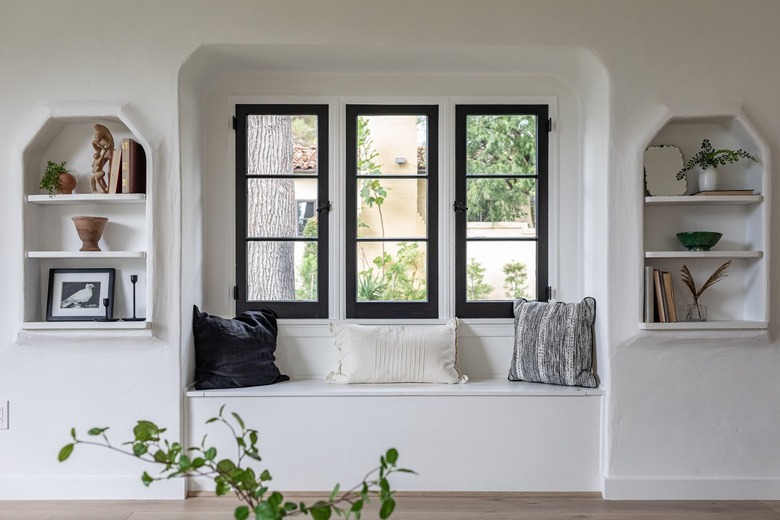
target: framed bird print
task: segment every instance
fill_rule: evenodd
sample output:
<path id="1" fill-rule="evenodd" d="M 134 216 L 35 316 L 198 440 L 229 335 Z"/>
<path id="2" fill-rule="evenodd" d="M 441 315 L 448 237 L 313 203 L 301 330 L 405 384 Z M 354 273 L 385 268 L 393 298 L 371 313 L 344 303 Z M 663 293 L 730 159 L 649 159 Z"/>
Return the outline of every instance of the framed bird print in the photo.
<path id="1" fill-rule="evenodd" d="M 99 321 L 113 318 L 115 268 L 54 268 L 49 270 L 48 296 L 46 317 L 47 321 Z"/>

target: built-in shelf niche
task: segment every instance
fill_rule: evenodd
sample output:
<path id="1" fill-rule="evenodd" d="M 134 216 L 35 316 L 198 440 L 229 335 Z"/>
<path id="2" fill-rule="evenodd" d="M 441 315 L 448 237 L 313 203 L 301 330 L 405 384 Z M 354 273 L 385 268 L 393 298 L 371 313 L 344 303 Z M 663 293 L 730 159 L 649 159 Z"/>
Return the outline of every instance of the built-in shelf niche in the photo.
<path id="1" fill-rule="evenodd" d="M 113 135 L 115 150 L 120 148 L 122 138 L 130 137 L 142 144 L 148 159 L 152 159 L 149 146 L 135 124 L 122 107 L 84 108 L 71 107 L 62 111 L 55 110 L 46 117 L 31 138 L 23 154 L 24 203 L 24 311 L 22 328 L 30 330 L 123 330 L 148 328 L 150 323 L 149 304 L 151 270 L 150 254 L 151 190 L 153 161 L 147 160 L 147 194 L 92 194 L 89 185 L 94 150 L 91 144 L 95 134 L 94 125 L 99 123 L 107 127 Z M 90 323 L 86 322 L 45 322 L 49 272 L 53 268 L 115 268 L 114 318 L 132 317 L 133 286 L 130 280 L 131 273 L 139 276 L 136 286 L 136 316 L 147 317 L 145 322 Z M 67 168 L 77 179 L 78 183 L 72 195 L 48 195 L 39 189 L 40 177 L 48 160 L 56 162 L 67 161 Z M 81 244 L 71 218 L 77 215 L 104 216 L 109 219 L 100 242 L 101 252 L 80 252 Z"/>
<path id="2" fill-rule="evenodd" d="M 690 195 L 698 191 L 698 169 L 689 172 L 687 194 L 680 196 L 644 196 L 643 250 L 644 265 L 672 273 L 678 319 L 685 317 L 685 306 L 692 301 L 690 290 L 681 282 L 680 271 L 683 264 L 689 268 L 700 287 L 710 274 L 726 260 L 733 259 L 727 277 L 707 289 L 700 302 L 708 307 L 708 322 L 640 323 L 640 328 L 647 330 L 730 330 L 767 328 L 769 316 L 768 273 L 769 257 L 769 182 L 770 160 L 768 148 L 742 114 L 727 115 L 672 118 L 659 130 L 648 146 L 672 145 L 680 148 L 686 161 L 699 150 L 703 139 L 709 139 L 715 148 L 744 149 L 758 158 L 759 163 L 743 160 L 735 164 L 718 167 L 721 189 L 752 189 L 755 195 L 735 196 L 710 196 Z M 675 237 L 680 231 L 716 231 L 724 234 L 711 252 L 687 252 Z"/>

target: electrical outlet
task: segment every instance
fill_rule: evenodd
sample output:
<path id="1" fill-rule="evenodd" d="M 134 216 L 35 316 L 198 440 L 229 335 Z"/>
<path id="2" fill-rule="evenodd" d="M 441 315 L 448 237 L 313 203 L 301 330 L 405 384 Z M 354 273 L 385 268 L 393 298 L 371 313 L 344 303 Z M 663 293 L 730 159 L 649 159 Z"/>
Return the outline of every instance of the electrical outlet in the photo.
<path id="1" fill-rule="evenodd" d="M 5 430 L 9 429 L 9 401 L 0 400 L 0 430 Z"/>

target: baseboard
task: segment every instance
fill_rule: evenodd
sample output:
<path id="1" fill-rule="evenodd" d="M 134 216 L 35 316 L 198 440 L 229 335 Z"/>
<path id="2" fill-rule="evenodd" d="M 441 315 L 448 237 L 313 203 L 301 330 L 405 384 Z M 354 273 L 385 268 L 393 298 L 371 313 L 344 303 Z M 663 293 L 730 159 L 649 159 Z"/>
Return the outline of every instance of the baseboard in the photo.
<path id="1" fill-rule="evenodd" d="M 186 496 L 185 479 L 177 479 L 155 482 L 148 487 L 144 486 L 139 477 L 131 478 L 69 478 L 0 478 L 0 500 L 183 500 Z"/>
<path id="2" fill-rule="evenodd" d="M 780 478 L 613 478 L 605 477 L 603 484 L 603 495 L 606 500 L 780 500 Z"/>

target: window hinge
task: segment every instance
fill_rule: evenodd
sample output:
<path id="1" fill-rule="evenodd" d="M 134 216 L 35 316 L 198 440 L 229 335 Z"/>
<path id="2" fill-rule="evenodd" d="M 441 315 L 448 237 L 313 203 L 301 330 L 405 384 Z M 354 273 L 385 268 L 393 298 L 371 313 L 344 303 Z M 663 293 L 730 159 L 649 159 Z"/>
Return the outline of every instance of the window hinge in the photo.
<path id="1" fill-rule="evenodd" d="M 453 207 L 454 212 L 464 212 L 468 210 L 468 207 L 462 202 L 458 201 L 454 201 L 453 206 Z"/>
<path id="2" fill-rule="evenodd" d="M 553 131 L 553 120 L 550 118 L 548 118 L 547 125 L 547 132 L 549 133 Z"/>
<path id="3" fill-rule="evenodd" d="M 552 288 L 551 286 L 547 286 L 546 291 L 546 296 L 545 300 L 549 302 L 552 298 Z"/>
<path id="4" fill-rule="evenodd" d="M 232 129 L 235 130 L 237 129 L 237 121 L 236 116 L 233 116 L 232 119 Z"/>
<path id="5" fill-rule="evenodd" d="M 319 213 L 329 213 L 332 209 L 332 205 L 330 201 L 328 201 L 318 206 L 316 210 Z"/>
<path id="6" fill-rule="evenodd" d="M 236 301 L 238 301 L 238 296 L 239 294 L 238 287 L 237 285 L 233 287 L 233 299 Z"/>

